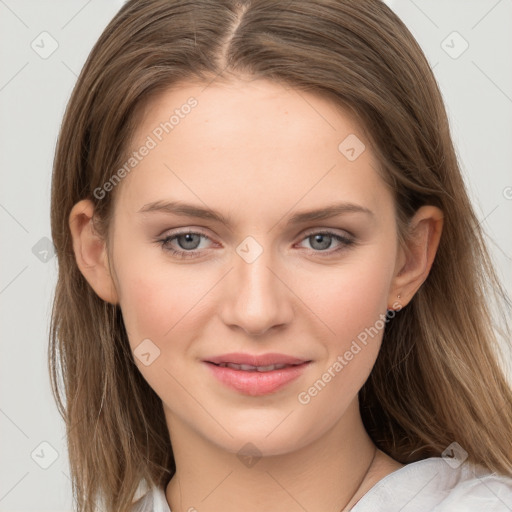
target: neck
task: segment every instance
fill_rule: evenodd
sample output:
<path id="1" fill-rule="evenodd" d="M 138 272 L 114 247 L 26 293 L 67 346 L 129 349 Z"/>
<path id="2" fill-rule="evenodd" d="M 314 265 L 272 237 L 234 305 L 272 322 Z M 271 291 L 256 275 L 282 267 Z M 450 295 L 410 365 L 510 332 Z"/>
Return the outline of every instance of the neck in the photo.
<path id="1" fill-rule="evenodd" d="M 384 457 L 391 460 L 376 448 L 364 429 L 359 412 L 358 403 L 356 399 L 349 407 L 343 417 L 335 426 L 313 442 L 295 451 L 278 455 L 244 458 L 225 450 L 199 435 L 166 409 L 166 417 L 169 428 L 177 470 L 166 489 L 166 497 L 172 512 L 219 512 L 239 512 L 242 503 L 244 512 L 275 512 L 283 510 L 317 512 L 337 512 L 350 509 L 375 482 L 383 476 Z M 398 467 L 387 467 L 388 473 Z"/>

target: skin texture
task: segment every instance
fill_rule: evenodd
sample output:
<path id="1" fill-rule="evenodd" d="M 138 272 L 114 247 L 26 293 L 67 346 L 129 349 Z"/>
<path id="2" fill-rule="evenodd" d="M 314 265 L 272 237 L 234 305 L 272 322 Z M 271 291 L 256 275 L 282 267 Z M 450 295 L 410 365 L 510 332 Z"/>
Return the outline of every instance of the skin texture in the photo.
<path id="1" fill-rule="evenodd" d="M 114 221 L 109 251 L 92 226 L 93 204 L 87 199 L 76 204 L 69 218 L 77 264 L 100 298 L 120 305 L 133 351 L 147 338 L 159 349 L 160 355 L 147 367 L 135 356 L 136 366 L 163 402 L 178 470 L 165 490 L 172 512 L 191 510 L 231 512 L 244 504 L 244 511 L 336 511 L 353 506 L 374 483 L 402 466 L 379 450 L 364 480 L 375 450 L 360 418 L 357 393 L 368 377 L 379 352 L 382 329 L 305 405 L 297 397 L 319 379 L 365 328 L 376 326 L 388 309 L 405 307 L 429 273 L 442 230 L 442 213 L 431 205 L 420 208 L 412 220 L 408 252 L 398 245 L 392 196 L 377 172 L 378 164 L 359 126 L 324 99 L 265 81 L 237 79 L 226 85 L 185 85 L 161 95 L 150 104 L 131 147 L 136 151 L 158 125 L 192 96 L 199 102 L 117 186 Z M 265 396 L 249 396 L 230 389 L 213 378 L 202 360 L 230 352 L 262 353 L 278 352 L 313 361 L 302 376 L 276 392 Z M 157 200 L 177 200 L 217 210 L 233 221 L 230 227 L 209 219 L 178 216 L 161 212 L 138 212 L 144 205 Z M 336 217 L 289 226 L 286 220 L 298 211 L 321 208 L 337 202 L 350 202 L 370 209 L 373 215 L 353 211 Z M 196 257 L 179 260 L 157 242 L 181 229 L 206 235 L 189 241 L 177 237 L 166 246 L 196 252 Z M 349 134 L 355 134 L 367 148 L 352 162 L 337 147 Z M 249 235 L 263 251 L 254 261 L 247 263 L 236 250 Z M 356 241 L 347 246 L 333 238 L 318 242 L 311 236 L 327 229 Z M 261 457 L 250 467 L 236 454 L 251 442 Z"/>

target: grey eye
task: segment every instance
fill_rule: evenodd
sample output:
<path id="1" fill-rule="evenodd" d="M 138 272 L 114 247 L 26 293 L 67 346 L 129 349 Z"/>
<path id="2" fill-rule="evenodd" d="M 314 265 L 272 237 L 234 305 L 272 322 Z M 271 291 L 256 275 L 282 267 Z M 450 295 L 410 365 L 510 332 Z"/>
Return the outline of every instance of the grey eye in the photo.
<path id="1" fill-rule="evenodd" d="M 307 237 L 310 242 L 313 249 L 320 250 L 324 250 L 329 248 L 333 239 L 333 235 L 325 234 L 314 234 Z"/>
<path id="2" fill-rule="evenodd" d="M 176 240 L 180 248 L 185 249 L 194 250 L 199 246 L 202 235 L 197 234 L 193 233 L 187 233 L 185 234 L 181 234 L 174 237 Z M 195 236 L 195 241 L 194 239 Z"/>

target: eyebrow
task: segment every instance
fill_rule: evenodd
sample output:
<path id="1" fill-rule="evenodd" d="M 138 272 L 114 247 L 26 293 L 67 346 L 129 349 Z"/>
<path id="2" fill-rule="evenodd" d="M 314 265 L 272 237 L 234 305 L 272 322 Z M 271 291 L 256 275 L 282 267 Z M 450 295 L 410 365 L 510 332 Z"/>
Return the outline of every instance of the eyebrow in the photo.
<path id="1" fill-rule="evenodd" d="M 212 209 L 202 207 L 177 201 L 165 201 L 161 200 L 145 204 L 138 211 L 138 213 L 145 213 L 156 212 L 172 214 L 180 216 L 192 217 L 212 220 L 230 227 L 233 224 L 230 218 Z M 288 225 L 295 225 L 311 221 L 323 220 L 340 215 L 348 213 L 363 213 L 375 218 L 375 214 L 367 208 L 357 204 L 351 203 L 335 203 L 319 209 L 306 210 L 295 213 L 287 222 Z"/>

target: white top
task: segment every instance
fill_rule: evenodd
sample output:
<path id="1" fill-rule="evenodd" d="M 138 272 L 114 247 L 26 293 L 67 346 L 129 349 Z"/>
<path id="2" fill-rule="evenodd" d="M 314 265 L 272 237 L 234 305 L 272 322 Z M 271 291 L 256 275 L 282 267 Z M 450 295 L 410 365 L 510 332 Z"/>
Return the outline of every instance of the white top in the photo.
<path id="1" fill-rule="evenodd" d="M 351 512 L 502 512 L 512 512 L 512 478 L 494 474 L 480 466 L 475 466 L 467 461 L 453 468 L 443 457 L 433 457 L 408 464 L 381 479 L 351 508 Z M 153 487 L 138 503 L 133 505 L 132 512 L 171 512 L 165 496 L 164 489 Z"/>

